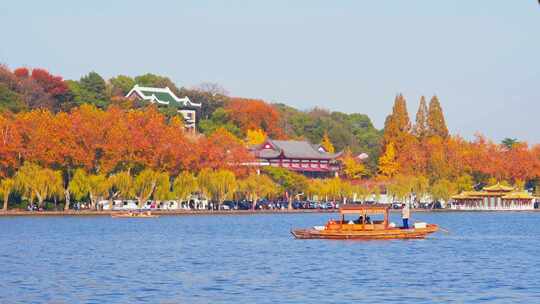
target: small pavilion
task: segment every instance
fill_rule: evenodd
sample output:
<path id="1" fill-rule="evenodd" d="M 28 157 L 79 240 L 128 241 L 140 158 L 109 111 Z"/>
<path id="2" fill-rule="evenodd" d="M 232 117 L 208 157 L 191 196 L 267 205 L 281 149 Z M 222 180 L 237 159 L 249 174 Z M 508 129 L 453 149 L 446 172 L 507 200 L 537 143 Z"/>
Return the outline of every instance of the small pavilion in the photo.
<path id="1" fill-rule="evenodd" d="M 519 191 L 512 187 L 502 185 L 498 183 L 498 184 L 489 187 L 485 187 L 480 191 L 465 191 L 451 198 L 451 209 L 460 210 L 534 210 L 535 198 L 529 192 L 523 191 Z"/>

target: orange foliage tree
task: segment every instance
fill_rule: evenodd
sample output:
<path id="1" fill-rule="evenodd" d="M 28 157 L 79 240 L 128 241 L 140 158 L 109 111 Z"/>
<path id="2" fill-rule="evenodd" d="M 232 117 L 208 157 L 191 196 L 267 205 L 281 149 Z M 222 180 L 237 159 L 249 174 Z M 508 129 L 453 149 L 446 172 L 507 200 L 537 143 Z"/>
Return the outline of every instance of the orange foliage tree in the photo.
<path id="1" fill-rule="evenodd" d="M 279 111 L 269 104 L 262 100 L 241 98 L 232 98 L 225 108 L 228 113 L 231 120 L 237 125 L 238 125 L 245 134 L 247 130 L 260 129 L 264 131 L 268 136 L 275 138 L 280 138 L 284 136 L 283 132 L 279 126 L 281 118 Z"/>

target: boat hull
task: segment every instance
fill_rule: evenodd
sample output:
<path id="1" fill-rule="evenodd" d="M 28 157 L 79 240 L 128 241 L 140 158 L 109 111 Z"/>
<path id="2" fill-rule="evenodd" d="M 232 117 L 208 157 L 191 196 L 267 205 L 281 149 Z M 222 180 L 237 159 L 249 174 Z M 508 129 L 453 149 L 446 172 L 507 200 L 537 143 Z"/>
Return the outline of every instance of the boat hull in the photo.
<path id="1" fill-rule="evenodd" d="M 292 235 L 297 239 L 331 239 L 342 240 L 355 239 L 360 240 L 395 239 L 421 239 L 430 234 L 438 231 L 438 225 L 430 224 L 425 228 L 414 228 L 408 229 L 394 228 L 371 230 L 357 230 L 353 231 L 347 230 L 333 230 L 299 229 L 295 229 L 291 230 Z"/>

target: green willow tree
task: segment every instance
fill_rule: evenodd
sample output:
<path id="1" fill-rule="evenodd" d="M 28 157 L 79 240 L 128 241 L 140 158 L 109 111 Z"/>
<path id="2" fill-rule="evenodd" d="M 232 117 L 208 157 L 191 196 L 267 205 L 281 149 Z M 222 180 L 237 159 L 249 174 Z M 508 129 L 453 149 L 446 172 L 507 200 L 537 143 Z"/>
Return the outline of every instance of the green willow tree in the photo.
<path id="1" fill-rule="evenodd" d="M 139 208 L 143 208 L 146 202 L 154 193 L 157 187 L 164 188 L 164 185 L 160 184 L 163 183 L 165 179 L 164 178 L 165 173 L 158 172 L 151 169 L 144 169 L 135 177 L 133 185 L 134 185 L 134 194 L 137 199 Z"/>
<path id="2" fill-rule="evenodd" d="M 13 192 L 15 185 L 15 181 L 11 178 L 5 178 L 0 181 L 0 196 L 2 197 L 3 201 L 3 210 L 6 211 L 8 210 L 9 198 L 10 194 Z"/>
<path id="3" fill-rule="evenodd" d="M 109 181 L 111 188 L 110 187 L 111 192 L 110 199 L 120 198 L 127 199 L 132 197 L 135 195 L 134 190 L 134 183 L 133 178 L 128 171 L 123 171 L 110 176 L 109 177 Z"/>
<path id="4" fill-rule="evenodd" d="M 69 185 L 69 191 L 73 194 L 75 199 L 80 200 L 84 199 L 86 197 L 90 198 L 91 208 L 94 209 L 97 207 L 97 203 L 108 195 L 111 184 L 105 175 L 99 174 L 96 175 L 88 174 L 82 169 L 77 169 Z"/>
<path id="5" fill-rule="evenodd" d="M 238 186 L 237 182 L 236 177 L 233 172 L 225 169 L 221 169 L 219 170 L 203 170 L 200 172 L 198 182 L 201 189 L 207 196 L 217 203 L 217 208 L 219 209 L 224 200 L 231 199 L 236 191 Z"/>
<path id="6" fill-rule="evenodd" d="M 48 198 L 55 197 L 58 193 L 63 194 L 63 182 L 61 173 L 62 172 L 40 167 L 39 165 L 33 163 L 25 162 L 23 166 L 18 170 L 15 176 L 15 186 L 17 190 L 32 202 L 34 198 L 37 198 L 39 207 L 44 207 L 44 201 Z"/>
<path id="7" fill-rule="evenodd" d="M 198 182 L 196 177 L 191 172 L 183 171 L 174 179 L 173 184 L 173 193 L 174 197 L 182 201 L 188 200 L 191 194 L 198 191 Z"/>
<path id="8" fill-rule="evenodd" d="M 152 197 L 156 203 L 158 207 L 161 201 L 171 199 L 172 196 L 170 178 L 167 172 L 161 172 L 158 176 L 158 178 L 154 192 L 152 195 Z"/>
<path id="9" fill-rule="evenodd" d="M 242 192 L 248 199 L 252 201 L 252 208 L 255 209 L 257 203 L 260 198 L 269 197 L 277 195 L 279 191 L 279 187 L 273 182 L 271 178 L 266 175 L 255 174 L 251 174 L 244 179 L 240 181 L 238 187 L 240 192 Z"/>
<path id="10" fill-rule="evenodd" d="M 282 190 L 286 193 L 288 200 L 288 209 L 292 209 L 292 204 L 294 197 L 303 194 L 308 188 L 308 179 L 304 176 L 286 169 L 277 167 L 265 167 L 264 169 L 265 173 L 269 175 L 274 182 L 281 186 Z"/>

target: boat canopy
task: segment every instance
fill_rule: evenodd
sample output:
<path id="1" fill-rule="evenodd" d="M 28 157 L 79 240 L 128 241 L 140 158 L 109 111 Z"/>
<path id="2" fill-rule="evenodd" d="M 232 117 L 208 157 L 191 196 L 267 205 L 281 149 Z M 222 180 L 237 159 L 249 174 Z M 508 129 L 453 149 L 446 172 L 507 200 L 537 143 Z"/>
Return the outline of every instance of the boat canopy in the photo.
<path id="1" fill-rule="evenodd" d="M 345 205 L 340 207 L 340 214 L 344 215 L 347 214 L 387 214 L 390 208 L 390 206 L 389 205 L 379 204 L 373 204 L 371 205 Z"/>

